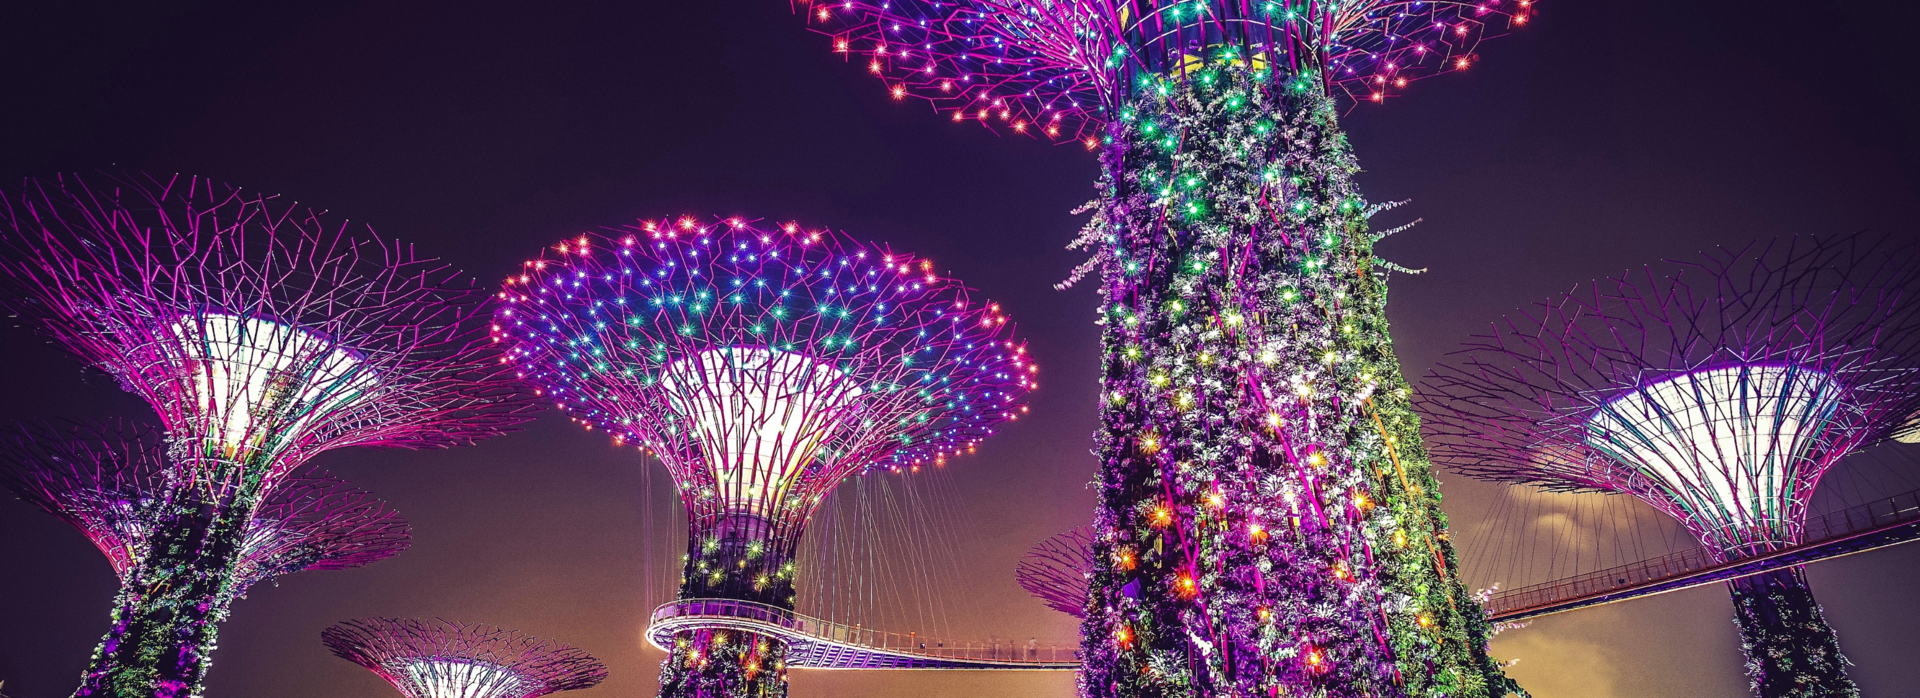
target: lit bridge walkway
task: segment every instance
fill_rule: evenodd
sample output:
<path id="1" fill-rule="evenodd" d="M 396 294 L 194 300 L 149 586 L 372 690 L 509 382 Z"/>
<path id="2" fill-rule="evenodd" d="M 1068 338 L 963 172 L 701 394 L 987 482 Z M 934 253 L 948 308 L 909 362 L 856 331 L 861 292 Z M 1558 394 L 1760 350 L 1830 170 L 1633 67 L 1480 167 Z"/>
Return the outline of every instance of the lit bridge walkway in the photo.
<path id="1" fill-rule="evenodd" d="M 787 666 L 794 668 L 863 669 L 1077 670 L 1077 647 L 1032 646 L 1009 643 L 957 643 L 905 634 L 879 631 L 812 618 L 765 604 L 727 599 L 686 599 L 665 604 L 655 609 L 646 636 L 651 645 L 667 651 L 677 632 L 702 628 L 721 628 L 749 632 L 780 639 L 788 644 Z"/>
<path id="2" fill-rule="evenodd" d="M 1920 490 L 1808 519 L 1802 545 L 1731 561 L 1717 562 L 1700 547 L 1580 576 L 1496 592 L 1485 606 L 1494 621 L 1512 621 L 1659 594 L 1739 578 L 1785 567 L 1802 565 L 1920 539 Z"/>

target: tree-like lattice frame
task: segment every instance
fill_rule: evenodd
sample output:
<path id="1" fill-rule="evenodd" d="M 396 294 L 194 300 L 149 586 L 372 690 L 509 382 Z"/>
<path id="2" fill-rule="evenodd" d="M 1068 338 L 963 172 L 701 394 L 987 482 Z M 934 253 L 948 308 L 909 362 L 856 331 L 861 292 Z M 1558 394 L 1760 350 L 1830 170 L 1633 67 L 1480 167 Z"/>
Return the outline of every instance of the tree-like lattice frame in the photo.
<path id="1" fill-rule="evenodd" d="M 1093 569 L 1094 532 L 1090 526 L 1083 526 L 1051 537 L 1030 549 L 1016 565 L 1016 580 L 1020 586 L 1049 607 L 1077 618 L 1085 618 L 1089 579 Z"/>
<path id="2" fill-rule="evenodd" d="M 531 698 L 556 692 L 589 688 L 602 682 L 608 674 L 605 665 L 583 651 L 565 644 L 493 626 L 441 620 L 372 618 L 342 622 L 322 631 L 322 642 L 337 656 L 355 662 L 381 676 L 408 698 Z"/>
<path id="3" fill-rule="evenodd" d="M 867 71 L 882 78 L 894 98 L 924 97 L 956 121 L 970 120 L 1056 141 L 1084 140 L 1090 149 L 1098 145 L 1103 125 L 1119 117 L 1130 96 L 1139 90 L 1156 89 L 1163 79 L 1201 73 L 1209 63 L 1227 62 L 1254 68 L 1303 89 L 1328 89 L 1358 101 L 1380 102 L 1418 78 L 1471 67 L 1478 42 L 1494 33 L 1530 21 L 1533 0 L 1392 0 L 1264 2 L 1237 0 L 972 0 L 937 2 L 926 0 L 802 0 L 795 5 L 818 31 L 830 36 L 835 52 L 867 60 Z"/>
<path id="4" fill-rule="evenodd" d="M 1863 235 L 1786 238 L 1705 252 L 1699 258 L 1660 264 L 1575 289 L 1502 319 L 1429 375 L 1419 394 L 1437 462 L 1470 476 L 1561 491 L 1605 491 L 1631 494 L 1682 522 L 1711 550 L 1734 557 L 1798 543 L 1812 491 L 1828 469 L 1844 455 L 1897 435 L 1920 407 L 1920 278 L 1915 247 Z"/>

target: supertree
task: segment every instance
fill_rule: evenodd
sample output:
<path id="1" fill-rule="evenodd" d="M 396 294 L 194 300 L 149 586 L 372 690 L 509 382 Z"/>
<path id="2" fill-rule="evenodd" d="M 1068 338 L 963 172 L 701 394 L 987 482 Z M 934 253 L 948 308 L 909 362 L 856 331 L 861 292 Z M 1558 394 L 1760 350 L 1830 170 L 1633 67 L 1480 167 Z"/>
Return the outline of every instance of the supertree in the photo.
<path id="1" fill-rule="evenodd" d="M 408 698 L 532 698 L 557 692 L 595 687 L 607 677 L 607 669 L 600 661 L 572 646 L 492 626 L 435 620 L 374 618 L 341 622 L 322 631 L 321 640 L 335 655 L 354 662 L 376 673 Z"/>
<path id="2" fill-rule="evenodd" d="M 1095 439 L 1102 470 L 1081 688 L 1092 696 L 1286 695 L 1375 696 L 1499 696 L 1519 691 L 1486 653 L 1487 619 L 1463 586 L 1384 314 L 1387 274 L 1401 268 L 1374 257 L 1370 217 L 1391 205 L 1367 204 L 1352 179 L 1358 170 L 1335 115 L 1341 100 L 1383 101 L 1416 78 L 1471 67 L 1479 40 L 1531 17 L 1531 0 L 1316 1 L 1162 0 L 820 0 L 800 8 L 837 51 L 862 58 L 895 97 L 924 96 L 948 115 L 1098 150 L 1104 166 L 1091 221 L 1073 245 L 1097 251 L 1068 281 L 1098 269 L 1103 277 L 1103 427 Z"/>
<path id="3" fill-rule="evenodd" d="M 1858 236 L 1788 238 L 1708 251 L 1693 259 L 1649 266 L 1556 296 L 1498 321 L 1422 382 L 1420 400 L 1440 464 L 1474 477 L 1564 492 L 1595 491 L 1629 494 L 1682 523 L 1713 556 L 1729 561 L 1800 544 L 1811 496 L 1822 476 L 1843 456 L 1895 436 L 1920 405 L 1920 270 L 1914 248 Z M 1800 568 L 1788 567 L 1729 582 L 1753 688 L 1766 698 L 1859 695 Z"/>
<path id="4" fill-rule="evenodd" d="M 865 471 L 943 465 L 1019 414 L 1037 369 L 997 304 L 972 301 L 963 285 L 935 274 L 930 261 L 853 243 L 829 230 L 758 226 L 737 218 L 712 221 L 648 222 L 563 242 L 507 282 L 495 324 L 514 364 L 574 418 L 656 456 L 670 471 L 687 512 L 690 534 L 680 597 L 742 600 L 791 611 L 794 606 L 795 547 L 810 516 L 838 482 Z M 662 696 L 785 695 L 784 644 L 778 639 L 734 631 L 680 632 L 662 669 Z"/>
<path id="5" fill-rule="evenodd" d="M 148 550 L 154 515 L 166 509 L 170 492 L 164 444 L 155 432 L 139 427 L 75 426 L 71 428 L 25 427 L 0 440 L 0 483 L 22 499 L 76 528 L 100 550 L 123 583 Z M 411 537 L 405 520 L 368 493 L 330 476 L 296 475 L 264 498 L 246 533 L 228 594 L 237 598 L 255 584 L 298 571 L 352 569 L 403 553 Z"/>
<path id="6" fill-rule="evenodd" d="M 316 453 L 343 446 L 446 447 L 484 438 L 526 418 L 536 404 L 516 387 L 486 336 L 480 291 L 448 266 L 292 203 L 195 178 L 105 174 L 27 181 L 0 206 L 4 303 L 85 364 L 103 371 L 158 412 L 166 434 L 169 497 L 148 518 L 147 549 L 126 573 L 108 633 L 97 649 L 76 695 L 149 695 L 167 698 L 199 695 L 219 622 L 227 616 L 252 523 L 266 498 Z"/>
<path id="7" fill-rule="evenodd" d="M 1054 610 L 1082 619 L 1086 616 L 1088 581 L 1093 572 L 1093 533 L 1091 527 L 1082 526 L 1049 538 L 1029 550 L 1016 567 L 1016 581 L 1022 588 Z"/>

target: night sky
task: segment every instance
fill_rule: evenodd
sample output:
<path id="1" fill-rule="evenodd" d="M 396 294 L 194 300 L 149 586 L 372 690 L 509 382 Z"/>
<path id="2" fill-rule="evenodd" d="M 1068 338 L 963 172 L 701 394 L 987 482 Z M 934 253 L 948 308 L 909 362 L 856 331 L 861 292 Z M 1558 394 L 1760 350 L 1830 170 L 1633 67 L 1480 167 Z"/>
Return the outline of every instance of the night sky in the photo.
<path id="1" fill-rule="evenodd" d="M 1073 643 L 1076 624 L 1024 595 L 1011 574 L 1026 546 L 1090 517 L 1098 353 L 1092 289 L 1052 290 L 1082 256 L 1062 249 L 1083 221 L 1067 212 L 1094 196 L 1092 154 L 937 118 L 923 103 L 893 101 L 860 66 L 845 64 L 780 1 L 628 2 L 591 3 L 15 3 L 0 11 L 0 187 L 32 175 L 109 167 L 198 174 L 286 196 L 364 223 L 491 281 L 561 237 L 599 226 L 686 213 L 802 220 L 921 254 L 1007 307 L 1044 369 L 1031 414 L 947 469 L 976 528 L 954 546 L 978 633 Z M 1484 44 L 1473 70 L 1418 83 L 1402 98 L 1354 109 L 1345 119 L 1372 200 L 1412 200 L 1375 224 L 1424 223 L 1381 244 L 1382 257 L 1429 274 L 1395 277 L 1390 312 L 1404 369 L 1414 379 L 1471 332 L 1509 309 L 1641 262 L 1775 235 L 1870 230 L 1913 236 L 1920 217 L 1920 112 L 1913 101 L 1909 2 L 1831 3 L 1544 0 L 1528 29 Z M 335 450 L 318 463 L 391 501 L 415 526 L 411 551 L 361 570 L 300 573 L 254 590 L 224 627 L 209 682 L 210 697 L 392 696 L 373 674 L 325 652 L 317 633 L 336 620 L 373 615 L 440 616 L 512 627 L 575 644 L 607 661 L 613 677 L 579 696 L 651 696 L 660 655 L 640 639 L 649 607 L 639 580 L 660 571 L 638 553 L 644 517 L 665 516 L 641 496 L 643 459 L 548 413 L 521 432 L 473 447 L 437 452 Z M 1748 695 L 1725 589 L 1714 586 L 1544 619 L 1495 640 L 1496 655 L 1523 660 L 1511 672 L 1540 698 Z M 10 497 L 0 502 L 0 679 L 12 697 L 67 696 L 105 624 L 116 582 L 104 559 L 75 531 Z M 1919 695 L 1920 545 L 1818 564 L 1809 575 L 1868 696 Z M 0 421 L 148 415 L 146 407 L 12 323 L 0 329 Z M 794 672 L 792 695 L 1071 696 L 1070 673 Z M 1500 489 L 1446 476 L 1447 510 L 1467 541 Z M 1469 560 L 1512 553 L 1466 548 Z"/>

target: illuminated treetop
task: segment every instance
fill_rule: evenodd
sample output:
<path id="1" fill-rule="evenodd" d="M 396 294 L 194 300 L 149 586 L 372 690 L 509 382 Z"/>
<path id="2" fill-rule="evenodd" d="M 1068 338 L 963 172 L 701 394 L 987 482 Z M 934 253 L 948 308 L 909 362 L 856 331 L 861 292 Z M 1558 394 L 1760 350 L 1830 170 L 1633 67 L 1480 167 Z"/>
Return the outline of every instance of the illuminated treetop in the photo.
<path id="1" fill-rule="evenodd" d="M 866 58 L 868 71 L 883 78 L 896 99 L 911 95 L 928 99 L 958 120 L 997 121 L 1019 133 L 1040 133 L 1054 140 L 1093 138 L 1101 125 L 1118 112 L 1133 90 L 1153 88 L 1162 78 L 1194 72 L 1210 62 L 1231 62 L 1261 71 L 1272 69 L 1302 90 L 1316 84 L 1376 103 L 1418 77 L 1470 67 L 1478 42 L 1497 26 L 1526 24 L 1533 0 L 1304 0 L 1263 2 L 1250 0 L 801 0 L 800 5 L 818 31 L 831 35 L 835 51 Z"/>
<path id="2" fill-rule="evenodd" d="M 358 663 L 382 677 L 408 698 L 526 698 L 595 686 L 607 677 L 606 666 L 586 653 L 568 645 L 497 627 L 437 620 L 372 618 L 342 622 L 322 631 L 322 642 L 337 656 Z"/>
<path id="3" fill-rule="evenodd" d="M 242 484 L 269 491 L 275 481 L 321 450 L 350 445 L 440 447 L 483 439 L 527 418 L 532 403 L 507 382 L 478 315 L 482 294 L 443 262 L 418 256 L 410 248 L 293 203 L 196 178 L 134 175 L 63 175 L 52 180 L 29 180 L 0 206 L 0 227 L 9 248 L 0 265 L 13 289 L 5 302 L 86 364 L 102 369 L 160 413 L 176 460 L 188 466 L 198 483 L 217 494 Z"/>
<path id="4" fill-rule="evenodd" d="M 1037 369 L 997 304 L 972 301 L 963 285 L 935 274 L 929 261 L 853 243 L 828 230 L 757 226 L 737 218 L 708 222 L 685 218 L 568 239 L 508 281 L 496 319 L 496 334 L 521 372 L 575 417 L 656 454 L 674 474 L 695 526 L 726 513 L 789 523 L 802 521 L 840 479 L 868 468 L 937 464 L 972 447 L 1003 421 L 1017 418 Z"/>
<path id="5" fill-rule="evenodd" d="M 1049 538 L 1029 550 L 1017 565 L 1015 578 L 1021 587 L 1053 609 L 1078 618 L 1086 616 L 1089 578 L 1093 571 L 1093 551 L 1094 535 L 1091 526 L 1083 526 Z"/>
<path id="6" fill-rule="evenodd" d="M 82 531 L 105 555 L 122 580 L 145 554 L 158 510 L 167 503 L 169 466 L 158 433 L 137 427 L 121 429 L 30 427 L 16 431 L 0 442 L 0 482 L 23 499 Z M 406 522 L 372 495 L 335 478 L 307 475 L 292 478 L 265 498 L 250 522 L 236 564 L 232 592 L 237 593 L 261 581 L 303 570 L 350 569 L 396 555 L 408 548 L 410 536 Z"/>
<path id="7" fill-rule="evenodd" d="M 1853 235 L 1828 238 L 1794 238 L 1706 252 L 1697 260 L 1668 263 L 1592 284 L 1505 318 L 1429 376 L 1420 393 L 1437 462 L 1472 476 L 1563 491 L 1598 490 L 1630 493 L 1683 522 L 1708 548 L 1722 553 L 1764 550 L 1799 542 L 1810 496 L 1826 469 L 1849 453 L 1897 435 L 1920 404 L 1920 275 L 1914 247 Z"/>

